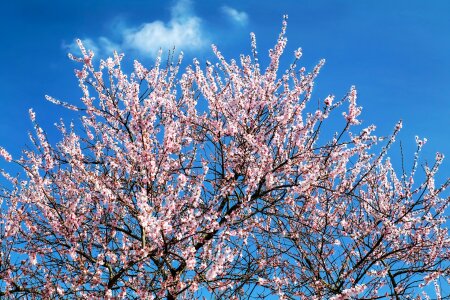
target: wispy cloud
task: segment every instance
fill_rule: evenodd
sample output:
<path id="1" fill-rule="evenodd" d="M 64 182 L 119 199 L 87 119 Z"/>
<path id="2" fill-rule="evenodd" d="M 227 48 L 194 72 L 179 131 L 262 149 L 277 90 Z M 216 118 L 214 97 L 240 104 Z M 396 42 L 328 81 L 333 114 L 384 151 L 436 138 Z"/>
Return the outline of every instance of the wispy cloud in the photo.
<path id="1" fill-rule="evenodd" d="M 111 54 L 114 51 L 121 51 L 122 47 L 118 44 L 105 37 L 101 37 L 99 38 L 98 39 L 98 44 L 102 51 L 103 52 Z"/>
<path id="2" fill-rule="evenodd" d="M 100 50 L 95 41 L 90 38 L 83 38 L 81 40 L 84 46 L 88 49 L 94 51 L 94 53 L 98 53 Z M 79 54 L 80 52 L 79 48 L 75 40 L 72 41 L 72 42 L 68 44 L 65 42 L 62 43 L 62 48 L 66 50 L 71 53 L 75 54 Z"/>
<path id="3" fill-rule="evenodd" d="M 243 11 L 239 11 L 234 8 L 227 6 L 222 6 L 222 11 L 234 22 L 240 25 L 246 25 L 248 21 L 248 15 L 247 13 Z"/>
<path id="4" fill-rule="evenodd" d="M 118 44 L 113 42 L 105 37 L 100 37 L 95 40 L 91 38 L 81 38 L 81 42 L 82 42 L 84 47 L 88 50 L 92 50 L 97 56 L 107 55 L 111 55 L 115 51 L 122 51 L 122 46 Z M 62 47 L 69 52 L 77 55 L 81 55 L 78 45 L 74 39 L 69 45 L 63 42 Z"/>
<path id="5" fill-rule="evenodd" d="M 144 54 L 161 48 L 165 50 L 169 49 L 175 46 L 177 49 L 184 50 L 198 49 L 203 47 L 207 42 L 201 27 L 201 19 L 191 13 L 190 1 L 186 0 L 181 0 L 172 8 L 171 15 L 171 19 L 166 23 L 158 20 L 150 23 L 146 23 L 135 29 L 130 29 L 125 32 L 124 37 L 125 47 L 137 50 Z"/>
<path id="6" fill-rule="evenodd" d="M 137 27 L 130 27 L 124 26 L 121 28 L 120 41 L 114 42 L 105 37 L 101 37 L 94 40 L 90 38 L 82 39 L 85 47 L 101 54 L 111 54 L 113 50 L 121 51 L 132 50 L 139 52 L 142 56 L 155 56 L 160 48 L 164 50 L 168 50 L 174 47 L 178 50 L 186 51 L 199 49 L 208 46 L 209 42 L 201 25 L 202 20 L 192 12 L 192 4 L 190 0 L 179 0 L 171 9 L 171 17 L 169 21 L 165 22 L 161 20 L 157 20 L 149 23 L 144 23 Z M 76 42 L 63 47 L 78 54 Z"/>

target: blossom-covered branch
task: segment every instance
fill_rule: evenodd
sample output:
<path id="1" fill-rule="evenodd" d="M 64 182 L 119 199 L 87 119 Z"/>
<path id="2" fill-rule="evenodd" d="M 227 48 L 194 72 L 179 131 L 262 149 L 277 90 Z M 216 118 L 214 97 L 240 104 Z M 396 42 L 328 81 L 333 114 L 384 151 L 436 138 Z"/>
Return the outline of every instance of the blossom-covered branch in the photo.
<path id="1" fill-rule="evenodd" d="M 36 131 L 31 138 L 35 149 L 24 151 L 22 158 L 13 158 L 1 147 L 0 156 L 21 166 L 25 175 L 17 178 L 2 172 L 12 185 L 1 194 L 0 253 L 0 295 L 7 298 L 34 297 L 41 299 L 190 299 L 203 296 L 220 299 L 261 298 L 276 294 L 283 299 L 365 299 L 417 297 L 431 290 L 424 285 L 435 283 L 434 295 L 445 296 L 439 285 L 449 274 L 450 242 L 446 215 L 450 199 L 442 195 L 449 181 L 437 186 L 434 179 L 444 156 L 438 153 L 434 164 L 425 167 L 420 182 L 415 182 L 418 154 L 411 172 L 395 170 L 386 154 L 401 127 L 399 122 L 385 142 L 374 135 L 375 126 L 361 127 L 359 117 L 362 109 L 356 105 L 357 91 L 353 86 L 345 97 L 337 101 L 330 95 L 316 108 L 310 102 L 314 81 L 325 61 L 320 62 L 310 73 L 297 65 L 302 49 L 295 51 L 293 64 L 280 74 L 280 59 L 287 43 L 285 22 L 275 47 L 269 53 L 270 60 L 265 70 L 259 64 L 255 38 L 252 34 L 252 55 L 229 61 L 213 46 L 218 62 L 202 64 L 196 60 L 184 70 L 180 70 L 182 56 L 162 66 L 160 57 L 149 70 L 137 61 L 130 76 L 121 69 L 122 55 L 115 54 L 95 67 L 94 53 L 86 51 L 80 41 L 81 58 L 70 56 L 82 66 L 76 73 L 83 95 L 81 108 L 47 96 L 50 101 L 81 113 L 80 124 L 58 124 L 62 139 L 53 146 L 38 123 L 34 111 L 29 112 Z M 342 127 L 327 142 L 320 134 L 331 117 L 341 119 Z M 426 141 L 417 139 L 418 153 Z M 343 118 L 336 112 L 344 109 Z"/>

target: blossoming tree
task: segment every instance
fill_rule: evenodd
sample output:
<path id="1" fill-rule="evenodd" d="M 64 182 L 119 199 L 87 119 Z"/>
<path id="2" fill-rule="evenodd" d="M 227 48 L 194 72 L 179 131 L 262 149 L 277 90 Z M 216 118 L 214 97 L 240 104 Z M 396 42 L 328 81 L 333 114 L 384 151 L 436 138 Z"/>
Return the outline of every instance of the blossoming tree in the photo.
<path id="1" fill-rule="evenodd" d="M 330 95 L 316 108 L 309 103 L 315 78 L 324 62 L 320 62 L 310 73 L 296 66 L 302 51 L 295 51 L 295 62 L 283 73 L 279 73 L 280 58 L 286 46 L 285 24 L 274 48 L 269 52 L 270 62 L 265 69 L 259 65 L 254 35 L 252 39 L 253 54 L 228 61 L 213 47 L 218 63 L 203 66 L 197 61 L 180 72 L 181 59 L 162 65 L 159 58 L 149 70 L 135 60 L 134 72 L 127 76 L 121 69 L 122 56 L 117 54 L 94 67 L 93 54 L 79 43 L 83 57 L 70 56 L 82 66 L 76 73 L 83 95 L 81 108 L 47 97 L 51 101 L 80 112 L 80 126 L 58 124 L 62 137 L 59 143 L 52 145 L 30 109 L 30 116 L 36 132 L 31 137 L 34 147 L 15 160 L 1 147 L 0 156 L 23 167 L 25 175 L 14 177 L 2 171 L 13 187 L 1 193 L 0 254 L 0 296 L 6 298 L 45 299 L 188 299 L 202 297 L 221 299 L 262 298 L 274 295 L 284 299 L 364 299 L 420 297 L 430 295 L 446 296 L 440 287 L 449 275 L 450 243 L 446 213 L 450 199 L 442 194 L 449 182 L 435 185 L 435 175 L 444 157 L 438 153 L 434 164 L 424 165 L 421 180 L 417 183 L 418 153 L 425 141 L 417 140 L 418 147 L 411 171 L 395 170 L 386 154 L 402 124 L 397 124 L 392 135 L 383 141 L 373 134 L 375 126 L 361 127 L 358 118 L 362 109 L 356 105 L 356 91 L 353 87 L 342 100 L 336 101 Z M 342 128 L 327 141 L 322 141 L 320 133 L 327 119 L 345 108 Z"/>

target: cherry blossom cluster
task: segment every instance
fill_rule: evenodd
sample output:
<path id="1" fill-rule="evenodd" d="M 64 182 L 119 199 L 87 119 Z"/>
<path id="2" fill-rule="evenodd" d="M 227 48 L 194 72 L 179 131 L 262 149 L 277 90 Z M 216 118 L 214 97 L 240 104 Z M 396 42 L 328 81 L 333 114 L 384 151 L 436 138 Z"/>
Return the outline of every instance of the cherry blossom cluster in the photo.
<path id="1" fill-rule="evenodd" d="M 287 44 L 285 20 L 276 44 L 269 52 L 269 61 L 265 69 L 259 63 L 255 36 L 251 34 L 252 54 L 228 61 L 214 45 L 217 63 L 195 61 L 182 70 L 182 54 L 163 65 L 161 55 L 149 69 L 135 60 L 132 74 L 125 74 L 122 67 L 123 54 L 96 62 L 93 51 L 87 51 L 79 41 L 82 57 L 69 56 L 82 67 L 74 72 L 82 92 L 82 105 L 78 106 L 47 96 L 47 100 L 75 111 L 80 115 L 79 123 L 57 124 L 62 139 L 52 145 L 32 110 L 29 115 L 36 131 L 30 138 L 35 148 L 25 150 L 21 158 L 12 158 L 4 148 L 0 148 L 0 156 L 21 166 L 25 174 L 15 177 L 1 171 L 12 186 L 0 194 L 0 296 L 5 298 L 56 299 L 189 299 L 201 297 L 223 299 L 262 298 L 274 295 L 282 299 L 365 299 L 445 296 L 444 281 L 449 278 L 450 248 L 447 213 L 450 199 L 442 194 L 450 181 L 437 185 L 436 174 L 444 156 L 438 153 L 434 164 L 424 165 L 424 174 L 415 175 L 420 166 L 419 153 L 426 141 L 417 138 L 418 148 L 410 171 L 395 169 L 387 154 L 402 124 L 398 123 L 389 137 L 383 140 L 374 134 L 375 126 L 361 127 L 361 108 L 356 105 L 357 92 L 354 86 L 340 101 L 330 94 L 318 106 L 311 101 L 314 81 L 323 65 L 323 60 L 310 72 L 296 66 L 302 54 L 301 49 L 294 51 L 294 61 L 285 72 L 280 72 L 281 58 Z M 329 140 L 323 140 L 321 133 L 332 116 L 340 126 Z"/>

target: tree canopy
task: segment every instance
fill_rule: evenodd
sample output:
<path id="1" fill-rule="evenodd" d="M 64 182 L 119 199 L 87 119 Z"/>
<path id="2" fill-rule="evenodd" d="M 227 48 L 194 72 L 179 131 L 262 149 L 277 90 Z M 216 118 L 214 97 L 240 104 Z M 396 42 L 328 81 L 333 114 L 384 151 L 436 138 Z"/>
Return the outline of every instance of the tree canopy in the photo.
<path id="1" fill-rule="evenodd" d="M 25 150 L 21 158 L 13 158 L 1 147 L 0 156 L 21 166 L 25 174 L 17 176 L 2 172 L 12 185 L 1 193 L 0 253 L 0 296 L 7 298 L 42 299 L 189 299 L 193 298 L 234 299 L 263 298 L 274 295 L 284 299 L 365 299 L 449 296 L 439 288 L 449 277 L 450 241 L 448 233 L 448 207 L 450 199 L 442 194 L 450 181 L 437 185 L 434 179 L 444 156 L 438 153 L 433 164 L 423 164 L 420 176 L 419 153 L 426 140 L 417 139 L 417 151 L 411 160 L 412 170 L 395 169 L 387 153 L 402 125 L 398 122 L 387 139 L 374 135 L 375 126 L 362 127 L 359 117 L 362 109 L 356 105 L 357 92 L 353 86 L 340 101 L 330 95 L 317 105 L 311 100 L 314 81 L 325 61 L 309 72 L 297 66 L 302 49 L 295 51 L 292 63 L 284 72 L 280 72 L 280 59 L 287 43 L 285 22 L 274 48 L 269 51 L 269 65 L 263 69 L 258 59 L 255 36 L 251 36 L 253 53 L 228 61 L 214 45 L 217 63 L 195 61 L 181 71 L 182 55 L 163 64 L 160 56 L 150 69 L 135 61 L 131 75 L 125 74 L 121 66 L 123 56 L 118 54 L 96 63 L 93 52 L 86 50 L 80 42 L 81 57 L 70 56 L 81 65 L 75 73 L 83 94 L 81 107 L 47 97 L 51 101 L 79 112 L 81 120 L 72 124 L 60 123 L 61 140 L 53 146 L 30 109 L 30 117 L 35 127 L 35 134 L 30 136 L 35 148 Z M 321 131 L 331 118 L 337 119 L 344 109 L 342 125 L 329 139 L 322 139 Z"/>

